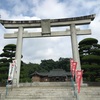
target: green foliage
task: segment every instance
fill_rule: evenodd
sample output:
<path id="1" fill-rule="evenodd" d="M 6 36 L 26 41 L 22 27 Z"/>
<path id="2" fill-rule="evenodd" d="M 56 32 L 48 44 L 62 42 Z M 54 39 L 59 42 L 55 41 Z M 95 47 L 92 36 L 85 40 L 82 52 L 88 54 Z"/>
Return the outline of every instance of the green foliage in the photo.
<path id="1" fill-rule="evenodd" d="M 69 66 L 70 61 L 69 58 L 59 58 L 59 61 L 55 62 L 58 64 L 56 64 L 57 68 L 63 69 L 68 72 L 70 71 L 70 66 L 69 68 L 70 64 Z"/>
<path id="2" fill-rule="evenodd" d="M 55 68 L 56 67 L 56 63 L 51 59 L 47 60 L 41 60 L 41 62 L 40 67 L 41 67 L 47 71 L 49 71 Z"/>
<path id="3" fill-rule="evenodd" d="M 94 64 L 92 63 L 100 64 L 100 56 L 94 55 L 87 55 L 82 57 L 82 61 L 85 63 Z"/>
<path id="4" fill-rule="evenodd" d="M 55 61 L 51 59 L 47 60 L 41 60 L 41 63 L 39 64 L 32 63 L 26 64 L 24 62 L 22 68 L 23 66 L 23 71 L 21 71 L 20 82 L 30 82 L 31 80 L 31 74 L 35 72 L 35 71 L 42 72 L 47 72 L 53 69 L 57 69 L 55 68 L 60 69 L 61 69 L 61 68 L 67 71 L 69 71 L 70 67 L 69 69 L 69 58 L 61 58 L 57 61 Z"/>
<path id="5" fill-rule="evenodd" d="M 0 55 L 1 59 L 0 60 L 0 73 L 1 75 L 0 80 L 2 84 L 6 84 L 2 82 L 6 82 L 8 75 L 9 67 L 9 63 L 12 62 L 13 59 L 15 59 L 16 45 L 14 44 L 9 44 L 5 46 L 4 45 L 3 51 Z M 24 71 L 24 68 L 22 60 L 21 63 L 21 72 L 20 70 L 21 74 L 20 80 L 24 81 L 23 80 L 25 81 L 25 76 L 29 81 L 30 79 L 30 77 L 29 79 Z"/>
<path id="6" fill-rule="evenodd" d="M 96 44 L 98 43 L 98 40 L 93 38 L 85 38 L 87 39 L 83 39 L 83 40 L 79 42 L 79 50 L 80 56 L 82 67 L 82 68 L 84 71 L 84 80 L 87 81 L 99 81 L 100 75 L 100 44 Z"/>
<path id="7" fill-rule="evenodd" d="M 41 68 L 47 70 L 45 71 L 49 71 L 53 69 L 63 69 L 67 71 L 69 71 L 70 67 L 69 69 L 69 58 L 59 58 L 59 60 L 57 61 L 51 60 L 53 59 L 46 60 L 42 60 L 40 66 Z"/>
<path id="8" fill-rule="evenodd" d="M 3 53 L 0 54 L 0 57 L 4 57 L 12 59 L 12 58 L 16 56 L 15 55 L 16 45 L 15 44 L 9 44 L 5 46 L 3 50 Z"/>
<path id="9" fill-rule="evenodd" d="M 0 60 L 0 81 L 2 84 L 6 84 L 6 79 L 7 81 L 9 67 L 9 63 L 12 62 L 13 59 L 15 59 L 15 55 L 16 45 L 14 44 L 10 44 L 6 45 L 3 49 L 3 51 L 0 55 L 1 59 Z"/>
<path id="10" fill-rule="evenodd" d="M 98 43 L 98 40 L 93 38 L 85 38 L 87 39 L 83 39 L 83 40 L 79 42 L 79 45 L 85 45 L 83 44 L 87 45 L 85 44 L 89 45 L 96 44 Z"/>
<path id="11" fill-rule="evenodd" d="M 21 67 L 20 81 L 21 82 L 30 82 L 31 80 L 30 76 L 31 76 L 32 73 L 36 71 L 40 71 L 38 70 L 40 69 L 39 64 L 32 64 L 34 63 L 25 64 L 24 61 Z"/>
<path id="12" fill-rule="evenodd" d="M 86 81 L 97 81 L 98 78 L 100 78 L 100 66 L 98 65 L 92 64 L 94 65 L 82 65 L 82 69 L 84 70 L 83 73 L 83 77 L 85 80 Z"/>
<path id="13" fill-rule="evenodd" d="M 9 44 L 5 46 L 3 50 L 5 52 L 15 52 L 16 48 L 16 45 L 14 44 Z"/>
<path id="14" fill-rule="evenodd" d="M 7 58 L 2 58 L 1 60 L 0 58 L 0 62 L 7 62 Z"/>
<path id="15" fill-rule="evenodd" d="M 100 82 L 100 78 L 96 78 L 96 82 Z"/>

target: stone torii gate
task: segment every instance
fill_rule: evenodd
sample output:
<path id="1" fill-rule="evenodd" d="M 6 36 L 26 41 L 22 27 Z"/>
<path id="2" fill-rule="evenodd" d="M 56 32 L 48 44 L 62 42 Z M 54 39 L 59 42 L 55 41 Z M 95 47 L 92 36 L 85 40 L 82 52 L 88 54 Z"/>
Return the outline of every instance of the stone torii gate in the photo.
<path id="1" fill-rule="evenodd" d="M 85 25 L 90 24 L 90 23 L 95 17 L 94 13 L 93 15 L 83 16 L 71 18 L 55 19 L 51 19 L 35 20 L 26 20 L 22 21 L 24 20 L 19 21 L 13 20 L 0 20 L 0 23 L 7 29 L 18 29 L 18 32 L 8 34 L 4 34 L 4 38 L 9 39 L 13 38 L 17 38 L 17 42 L 16 55 L 15 57 L 17 61 L 17 72 L 14 76 L 14 77 L 17 81 L 16 85 L 17 85 L 18 88 L 19 86 L 20 69 L 21 60 L 22 48 L 23 38 L 29 38 L 44 37 L 48 37 L 65 36 L 71 36 L 72 49 L 73 57 L 76 62 L 78 62 L 77 69 L 80 70 L 81 70 L 80 60 L 79 56 L 78 47 L 77 39 L 77 35 L 89 35 L 91 34 L 91 30 L 89 29 L 84 30 L 76 29 L 76 25 Z M 53 32 L 51 31 L 51 27 L 60 27 L 62 26 L 70 26 L 70 29 L 69 30 L 61 31 L 57 31 Z M 41 28 L 41 32 L 29 32 L 23 30 L 27 28 Z"/>

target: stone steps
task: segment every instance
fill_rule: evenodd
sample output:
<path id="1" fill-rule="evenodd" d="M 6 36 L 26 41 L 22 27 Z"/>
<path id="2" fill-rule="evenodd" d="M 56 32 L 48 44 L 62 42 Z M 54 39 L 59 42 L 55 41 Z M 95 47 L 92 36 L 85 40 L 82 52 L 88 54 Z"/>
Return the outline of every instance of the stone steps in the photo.
<path id="1" fill-rule="evenodd" d="M 40 98 L 30 99 L 10 99 L 12 98 L 8 99 L 4 99 L 7 100 L 77 100 L 74 98 L 68 98 L 64 97 L 66 98 L 44 98 L 38 99 Z"/>
<path id="2" fill-rule="evenodd" d="M 59 98 L 63 98 L 72 97 L 72 93 L 70 89 L 69 93 L 68 90 L 62 89 L 53 89 L 55 88 L 51 89 L 53 88 L 49 89 L 45 88 L 47 89 L 40 88 L 42 89 L 38 89 L 30 90 L 31 89 L 27 90 L 27 92 L 24 90 L 25 91 L 21 90 L 21 91 L 17 89 L 18 90 L 14 89 L 13 92 L 9 93 L 9 96 L 6 98 L 20 98 L 18 99 L 22 98 L 20 99 L 24 98 L 22 99 L 30 98 L 28 99 L 41 98 L 54 98 L 58 97 Z"/>
<path id="3" fill-rule="evenodd" d="M 25 86 L 29 87 L 27 86 L 31 87 L 29 86 L 34 87 L 44 87 L 42 86 L 49 87 L 47 86 L 52 87 L 54 86 L 55 88 L 55 86 L 58 87 L 60 86 L 61 87 L 65 87 L 65 86 L 69 87 L 73 86 L 71 84 L 71 82 L 35 82 L 31 83 L 20 83 L 20 87 L 27 87 Z"/>
<path id="4" fill-rule="evenodd" d="M 33 84 L 33 86 L 32 87 L 29 83 L 25 85 L 25 84 L 19 86 L 21 87 L 17 88 L 13 88 L 13 91 L 11 91 L 5 100 L 76 100 L 76 99 L 73 93 L 73 89 L 69 83 L 65 82 L 50 82 L 52 83 L 47 82 L 43 82 L 39 83 L 39 81 L 37 84 L 37 82 Z M 100 100 L 100 87 L 94 87 L 82 86 L 81 89 L 81 91 L 78 96 L 79 96 L 79 100 Z"/>
<path id="5" fill-rule="evenodd" d="M 58 97 L 56 96 L 24 96 L 26 97 L 19 96 L 21 97 L 17 96 L 13 96 L 11 97 L 7 97 L 7 99 L 13 99 L 11 98 L 18 99 L 48 99 L 61 98 L 70 98 L 71 99 L 73 97 L 69 97 L 65 96 L 67 97 L 61 96 L 63 97 L 59 96 Z"/>
<path id="6" fill-rule="evenodd" d="M 6 93 L 5 89 L 7 88 L 4 87 L 0 87 L 0 100 L 4 99 L 2 100 L 4 100 L 5 96 L 5 91 Z"/>
<path id="7" fill-rule="evenodd" d="M 0 87 L 0 93 L 5 91 L 5 87 Z"/>
<path id="8" fill-rule="evenodd" d="M 79 96 L 80 100 L 100 100 L 100 87 L 81 87 L 81 93 L 80 91 Z"/>
<path id="9" fill-rule="evenodd" d="M 68 83 L 66 82 L 34 82 L 36 83 L 31 83 L 31 86 L 29 83 L 25 84 L 21 83 L 19 88 L 13 88 L 13 91 L 11 91 L 5 100 L 75 100 L 74 96 L 72 94 L 72 88 L 69 82 Z"/>

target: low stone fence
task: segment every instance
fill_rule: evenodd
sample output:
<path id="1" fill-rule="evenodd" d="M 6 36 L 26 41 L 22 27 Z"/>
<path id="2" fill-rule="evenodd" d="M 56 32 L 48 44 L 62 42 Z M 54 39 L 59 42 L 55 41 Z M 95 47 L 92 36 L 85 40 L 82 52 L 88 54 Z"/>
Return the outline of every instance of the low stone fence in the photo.
<path id="1" fill-rule="evenodd" d="M 40 86 L 46 86 L 44 87 L 48 86 L 46 87 L 51 86 L 49 87 L 56 86 L 71 86 L 71 82 L 34 82 L 30 83 L 20 83 L 20 87 L 27 86 L 31 86 L 35 87 Z"/>
<path id="2" fill-rule="evenodd" d="M 85 83 L 89 86 L 100 86 L 100 82 L 83 82 Z"/>

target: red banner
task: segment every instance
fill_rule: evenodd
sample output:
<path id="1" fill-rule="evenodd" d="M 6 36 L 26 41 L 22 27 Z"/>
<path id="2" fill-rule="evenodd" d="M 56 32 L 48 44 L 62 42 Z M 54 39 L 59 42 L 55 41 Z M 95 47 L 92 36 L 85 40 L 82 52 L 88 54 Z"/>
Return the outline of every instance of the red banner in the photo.
<path id="1" fill-rule="evenodd" d="M 72 71 L 72 64 L 74 61 L 71 57 L 70 62 L 70 71 Z"/>
<path id="2" fill-rule="evenodd" d="M 75 74 L 77 63 L 77 62 L 72 62 L 72 73 L 73 79 Z"/>
<path id="3" fill-rule="evenodd" d="M 73 79 L 75 74 L 77 63 L 78 62 L 75 62 L 71 57 L 70 62 L 70 70 L 72 74 Z"/>
<path id="4" fill-rule="evenodd" d="M 80 93 L 80 89 L 81 83 L 82 78 L 83 70 L 77 70 L 76 73 L 76 81 L 78 92 L 79 93 Z"/>

